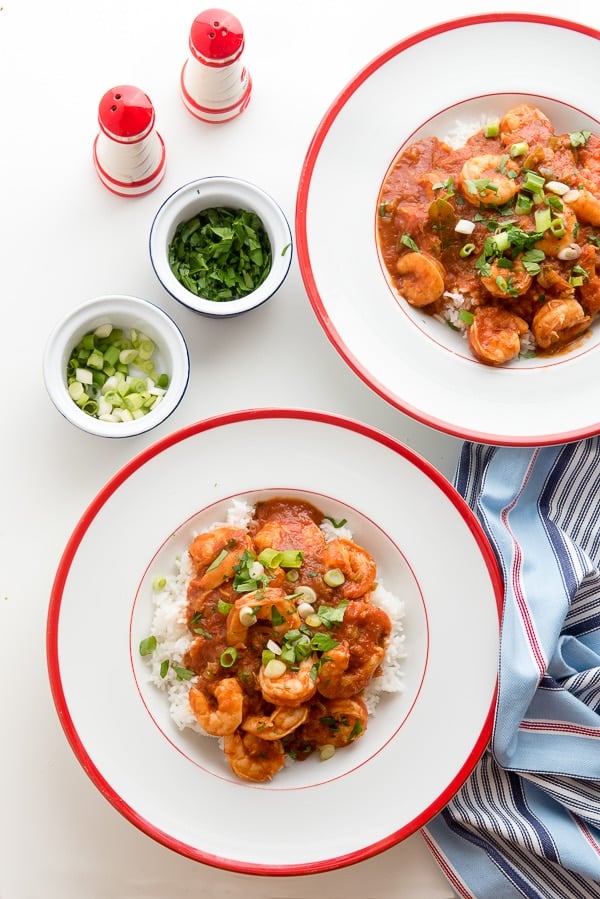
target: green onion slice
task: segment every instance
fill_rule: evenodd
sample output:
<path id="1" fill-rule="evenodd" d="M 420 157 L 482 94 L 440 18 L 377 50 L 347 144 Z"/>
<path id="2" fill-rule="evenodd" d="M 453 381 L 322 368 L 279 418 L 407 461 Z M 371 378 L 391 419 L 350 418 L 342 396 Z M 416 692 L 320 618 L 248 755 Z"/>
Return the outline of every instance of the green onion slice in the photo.
<path id="1" fill-rule="evenodd" d="M 235 662 L 238 656 L 237 649 L 236 651 L 235 647 L 229 646 L 221 653 L 220 658 L 220 663 L 222 667 L 227 668 L 231 667 Z"/>

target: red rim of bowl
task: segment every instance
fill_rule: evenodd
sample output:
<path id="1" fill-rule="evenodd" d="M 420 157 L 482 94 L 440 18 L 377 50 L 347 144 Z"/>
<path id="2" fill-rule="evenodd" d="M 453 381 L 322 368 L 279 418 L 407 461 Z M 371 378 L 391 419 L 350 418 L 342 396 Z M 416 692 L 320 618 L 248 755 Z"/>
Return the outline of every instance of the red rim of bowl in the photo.
<path id="1" fill-rule="evenodd" d="M 474 513 L 446 478 L 426 460 L 390 436 L 358 421 L 333 414 L 308 410 L 275 408 L 244 410 L 213 417 L 183 428 L 159 440 L 132 459 L 108 481 L 83 513 L 65 548 L 57 569 L 50 597 L 46 635 L 47 664 L 52 695 L 61 725 L 74 754 L 93 783 L 114 808 L 139 829 L 158 842 L 184 856 L 211 866 L 235 872 L 263 875 L 293 875 L 325 872 L 365 860 L 397 844 L 418 830 L 444 807 L 469 776 L 488 745 L 491 736 L 497 695 L 497 680 L 486 717 L 474 745 L 453 779 L 435 800 L 414 819 L 382 839 L 348 854 L 301 864 L 266 865 L 233 860 L 212 854 L 178 840 L 148 821 L 126 802 L 98 770 L 79 735 L 63 690 L 58 645 L 62 596 L 71 566 L 83 538 L 96 517 L 118 488 L 141 467 L 172 446 L 202 432 L 250 419 L 296 419 L 314 421 L 353 431 L 380 443 L 405 458 L 430 478 L 456 508 L 474 537 L 488 571 L 495 598 L 499 623 L 503 604 L 503 580 L 495 555 Z"/>
<path id="2" fill-rule="evenodd" d="M 352 96 L 370 76 L 387 62 L 407 49 L 436 35 L 469 26 L 499 22 L 519 22 L 546 25 L 577 32 L 600 40 L 600 33 L 592 27 L 560 18 L 536 14 L 507 12 L 467 16 L 443 22 L 413 34 L 393 45 L 372 60 L 350 81 L 329 107 L 315 131 L 303 164 L 298 187 L 295 220 L 296 247 L 299 266 L 304 285 L 316 316 L 330 341 L 352 371 L 382 398 L 401 411 L 425 425 L 459 438 L 500 445 L 517 446 L 550 445 L 586 438 L 600 432 L 600 423 L 563 433 L 552 433 L 542 436 L 529 437 L 521 435 L 504 437 L 459 427 L 432 415 L 428 415 L 393 393 L 381 382 L 373 378 L 348 348 L 337 332 L 320 295 L 311 265 L 308 243 L 306 214 L 313 172 L 322 146 L 328 133 L 340 112 Z"/>

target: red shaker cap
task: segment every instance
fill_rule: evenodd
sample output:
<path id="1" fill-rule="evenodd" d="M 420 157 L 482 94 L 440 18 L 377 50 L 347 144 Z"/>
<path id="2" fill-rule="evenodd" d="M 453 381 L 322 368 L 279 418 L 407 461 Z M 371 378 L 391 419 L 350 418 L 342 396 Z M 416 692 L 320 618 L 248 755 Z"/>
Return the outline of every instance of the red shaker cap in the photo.
<path id="1" fill-rule="evenodd" d="M 148 96 L 137 87 L 129 85 L 121 85 L 112 88 L 104 94 L 99 105 L 98 120 L 101 128 L 109 137 L 122 142 L 130 142 L 143 139 L 152 129 L 155 118 L 154 108 Z"/>
<path id="2" fill-rule="evenodd" d="M 216 8 L 210 8 L 200 13 L 195 19 L 191 27 L 189 42 L 190 50 L 194 56 L 209 65 L 219 65 L 225 62 L 232 62 L 241 55 L 244 43 L 244 33 L 240 22 L 234 15 L 222 9 Z"/>

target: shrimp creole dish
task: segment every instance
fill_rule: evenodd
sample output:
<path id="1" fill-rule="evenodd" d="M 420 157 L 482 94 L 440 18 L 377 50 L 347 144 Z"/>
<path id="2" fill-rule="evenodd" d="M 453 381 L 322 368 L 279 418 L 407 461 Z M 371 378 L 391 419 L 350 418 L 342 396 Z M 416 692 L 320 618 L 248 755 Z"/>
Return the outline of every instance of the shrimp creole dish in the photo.
<path id="1" fill-rule="evenodd" d="M 547 355 L 566 350 L 585 335 L 600 310 L 600 278 L 598 256 L 600 241 L 600 138 L 586 129 L 557 134 L 547 114 L 529 103 L 521 103 L 472 133 L 459 144 L 433 136 L 421 138 L 402 150 L 387 173 L 378 198 L 377 233 L 380 255 L 391 285 L 402 300 L 463 333 L 474 359 L 497 367 L 520 357 Z"/>
<path id="2" fill-rule="evenodd" d="M 379 584 L 377 566 L 370 552 L 354 541 L 345 520 L 333 520 L 303 498 L 278 497 L 251 504 L 236 499 L 228 509 L 226 519 L 195 535 L 181 559 L 177 577 L 159 577 L 153 584 L 154 611 L 150 635 L 142 640 L 139 650 L 151 667 L 153 684 L 168 693 L 171 717 L 177 725 L 217 739 L 230 769 L 239 778 L 257 783 L 268 781 L 287 764 L 312 757 L 322 762 L 363 737 L 382 692 L 399 692 L 402 688 L 403 631 L 401 602 Z"/>

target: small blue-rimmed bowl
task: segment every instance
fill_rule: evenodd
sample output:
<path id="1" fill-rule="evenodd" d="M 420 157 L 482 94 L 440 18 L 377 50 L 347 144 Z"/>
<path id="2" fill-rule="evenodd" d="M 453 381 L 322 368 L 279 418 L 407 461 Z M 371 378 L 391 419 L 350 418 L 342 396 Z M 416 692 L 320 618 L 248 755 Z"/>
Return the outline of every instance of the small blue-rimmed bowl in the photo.
<path id="1" fill-rule="evenodd" d="M 210 176 L 187 183 L 174 192 L 163 202 L 152 223 L 149 239 L 149 249 L 152 266 L 162 286 L 173 298 L 194 311 L 214 318 L 229 318 L 258 307 L 275 294 L 284 282 L 291 264 L 293 247 L 290 225 L 282 210 L 272 197 L 263 190 L 250 182 L 227 176 Z M 205 209 L 221 207 L 254 212 L 259 218 L 268 236 L 271 247 L 271 267 L 265 280 L 253 291 L 238 298 L 220 301 L 197 296 L 177 279 L 169 264 L 169 248 L 179 224 L 190 220 Z"/>
<path id="2" fill-rule="evenodd" d="M 177 407 L 185 394 L 189 380 L 190 366 L 188 348 L 180 329 L 170 316 L 157 306 L 144 299 L 127 295 L 106 295 L 89 300 L 74 308 L 55 326 L 46 343 L 43 364 L 43 371 L 46 389 L 57 410 L 69 421 L 82 430 L 97 436 L 113 438 L 131 437 L 145 433 L 165 421 Z M 124 329 L 129 335 L 132 329 L 148 336 L 155 346 L 152 360 L 157 371 L 168 375 L 168 385 L 160 399 L 146 414 L 124 421 L 103 420 L 87 413 L 74 401 L 69 392 L 67 372 L 72 352 L 84 336 L 107 324 Z"/>

